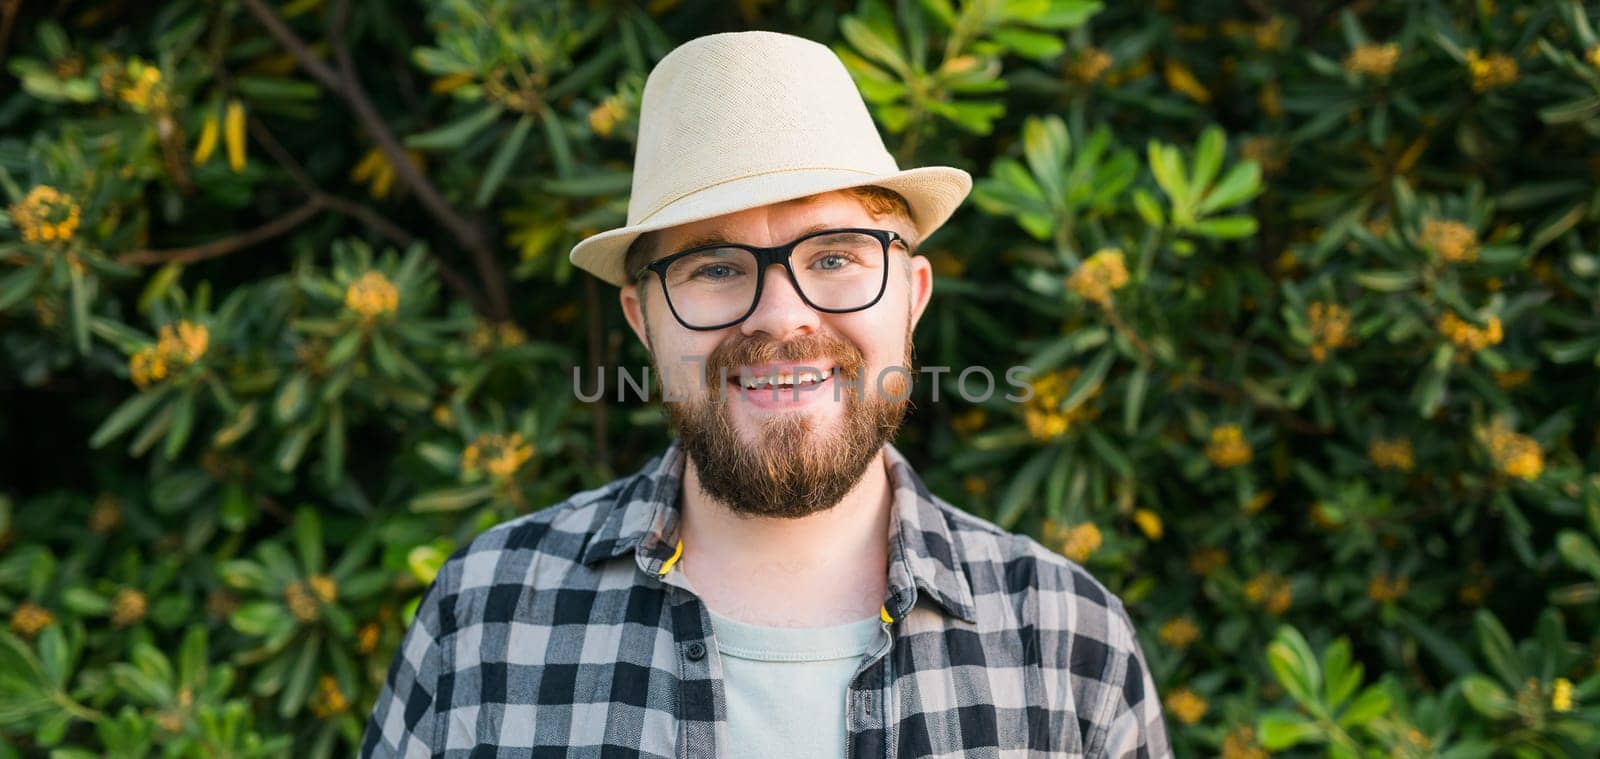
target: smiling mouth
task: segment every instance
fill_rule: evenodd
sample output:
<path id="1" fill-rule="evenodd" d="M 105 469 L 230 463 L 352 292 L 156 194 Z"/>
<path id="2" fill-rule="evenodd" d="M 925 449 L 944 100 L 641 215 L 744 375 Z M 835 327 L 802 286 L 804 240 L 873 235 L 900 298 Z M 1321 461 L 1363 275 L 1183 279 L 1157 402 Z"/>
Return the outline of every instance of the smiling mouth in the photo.
<path id="1" fill-rule="evenodd" d="M 824 370 L 805 368 L 792 371 L 769 372 L 760 374 L 744 373 L 737 377 L 729 377 L 729 383 L 747 390 L 780 389 L 804 389 L 818 385 L 827 380 L 832 374 L 832 369 Z"/>

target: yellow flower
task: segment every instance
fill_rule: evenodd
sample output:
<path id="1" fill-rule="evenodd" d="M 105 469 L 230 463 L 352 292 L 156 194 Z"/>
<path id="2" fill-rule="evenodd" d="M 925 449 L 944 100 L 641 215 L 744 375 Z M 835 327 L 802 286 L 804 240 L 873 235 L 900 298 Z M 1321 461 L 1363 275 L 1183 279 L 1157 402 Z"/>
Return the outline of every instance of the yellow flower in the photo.
<path id="1" fill-rule="evenodd" d="M 1282 171 L 1286 164 L 1286 151 L 1282 139 L 1269 136 L 1256 135 L 1240 140 L 1239 153 L 1242 158 L 1256 162 L 1264 175 L 1272 175 Z M 1284 251 L 1284 255 L 1294 255 L 1288 251 Z"/>
<path id="2" fill-rule="evenodd" d="M 1349 333 L 1351 316 L 1348 310 L 1339 305 L 1320 301 L 1309 303 L 1308 314 L 1313 343 L 1310 349 L 1313 359 L 1320 364 L 1325 360 L 1329 351 L 1355 343 Z"/>
<path id="3" fill-rule="evenodd" d="M 147 610 L 147 599 L 143 593 L 133 588 L 123 588 L 113 597 L 111 621 L 114 627 L 126 627 L 139 622 L 145 617 Z"/>
<path id="4" fill-rule="evenodd" d="M 1263 51 L 1271 51 L 1280 49 L 1286 22 L 1284 17 L 1275 15 L 1268 20 L 1251 26 L 1251 35 L 1257 48 Z"/>
<path id="5" fill-rule="evenodd" d="M 1113 58 L 1106 52 L 1099 48 L 1091 46 L 1080 51 L 1076 57 L 1070 59 L 1063 71 L 1068 80 L 1083 84 L 1088 84 L 1097 81 L 1113 64 Z"/>
<path id="6" fill-rule="evenodd" d="M 1388 439 L 1378 438 L 1369 443 L 1368 457 L 1379 469 L 1389 469 L 1410 472 L 1414 467 L 1414 453 L 1411 441 L 1405 438 Z"/>
<path id="7" fill-rule="evenodd" d="M 1272 499 L 1275 495 L 1275 491 L 1267 489 L 1253 495 L 1244 505 L 1243 509 L 1245 513 L 1252 515 L 1259 513 Z"/>
<path id="8" fill-rule="evenodd" d="M 130 83 L 119 90 L 119 97 L 137 112 L 142 113 L 164 110 L 169 102 L 165 89 L 162 85 L 162 76 L 159 68 L 137 59 L 131 59 L 127 65 L 127 73 Z"/>
<path id="9" fill-rule="evenodd" d="M 1080 564 L 1086 562 L 1091 555 L 1101 547 L 1103 540 L 1102 534 L 1098 527 L 1091 522 L 1084 522 L 1066 528 L 1051 520 L 1047 519 L 1043 525 L 1044 542 L 1071 560 Z"/>
<path id="10" fill-rule="evenodd" d="M 1600 68 L 1600 44 L 1596 44 L 1588 48 L 1585 55 L 1585 60 L 1591 65 Z"/>
<path id="11" fill-rule="evenodd" d="M 320 611 L 320 607 L 307 589 L 306 583 L 300 580 L 293 580 L 285 587 L 284 594 L 285 602 L 294 617 L 301 622 L 311 622 L 318 618 Z"/>
<path id="12" fill-rule="evenodd" d="M 436 78 L 430 84 L 430 91 L 437 94 L 449 94 L 474 81 L 474 74 L 463 72 Z"/>
<path id="13" fill-rule="evenodd" d="M 313 595 L 324 604 L 331 604 L 336 600 L 338 593 L 337 583 L 329 576 L 322 574 L 316 574 L 308 578 L 307 583 Z"/>
<path id="14" fill-rule="evenodd" d="M 1070 388 L 1082 372 L 1074 367 L 1046 374 L 1034 380 L 1031 384 L 1033 396 L 1026 402 L 1023 411 L 1025 423 L 1033 439 L 1043 442 L 1055 439 L 1063 435 L 1077 422 L 1095 418 L 1099 412 L 1086 400 L 1072 411 L 1059 410 Z M 1101 389 L 1097 388 L 1089 394 L 1091 399 L 1099 395 Z"/>
<path id="15" fill-rule="evenodd" d="M 1151 509 L 1136 509 L 1133 515 L 1133 519 L 1142 532 L 1151 540 L 1160 540 L 1164 532 L 1164 527 L 1161 517 Z"/>
<path id="16" fill-rule="evenodd" d="M 143 389 L 153 382 L 157 382 L 168 376 L 168 368 L 163 357 L 155 346 L 149 346 L 134 353 L 129 359 L 129 372 L 131 380 L 139 389 Z"/>
<path id="17" fill-rule="evenodd" d="M 1343 61 L 1343 68 L 1347 71 L 1358 75 L 1382 78 L 1388 77 L 1393 71 L 1399 59 L 1400 51 L 1398 43 L 1387 43 L 1379 44 L 1369 43 L 1357 47 L 1350 52 Z"/>
<path id="18" fill-rule="evenodd" d="M 1103 306 L 1109 306 L 1113 291 L 1125 286 L 1129 278 L 1122 250 L 1114 248 L 1102 248 L 1087 259 L 1068 277 L 1067 284 L 1071 291 L 1083 298 Z"/>
<path id="19" fill-rule="evenodd" d="M 1259 743 L 1252 725 L 1240 724 L 1231 729 L 1225 736 L 1221 745 L 1221 759 L 1269 759 L 1269 754 Z"/>
<path id="20" fill-rule="evenodd" d="M 526 343 L 526 333 L 513 322 L 491 322 L 484 320 L 479 320 L 468 337 L 468 343 L 475 351 L 484 352 L 496 349 L 512 348 Z"/>
<path id="21" fill-rule="evenodd" d="M 183 320 L 163 326 L 159 329 L 158 349 L 173 363 L 183 366 L 191 365 L 196 362 L 207 352 L 209 344 L 209 332 L 206 326 Z"/>
<path id="22" fill-rule="evenodd" d="M 1283 116 L 1283 111 L 1280 87 L 1276 79 L 1271 79 L 1264 85 L 1258 97 L 1259 106 L 1269 118 L 1278 119 Z"/>
<path id="23" fill-rule="evenodd" d="M 246 122 L 244 107 L 238 100 L 230 100 L 226 107 L 223 124 L 223 135 L 230 168 L 235 173 L 242 171 L 246 165 L 246 140 L 245 136 Z"/>
<path id="24" fill-rule="evenodd" d="M 1568 678 L 1557 678 L 1554 682 L 1551 703 L 1552 710 L 1559 713 L 1571 712 L 1574 703 L 1573 694 L 1573 685 Z"/>
<path id="25" fill-rule="evenodd" d="M 1478 242 L 1476 232 L 1470 227 L 1460 221 L 1429 219 L 1425 223 L 1421 236 L 1422 246 L 1439 254 L 1444 261 L 1452 263 L 1469 263 L 1477 260 Z"/>
<path id="26" fill-rule="evenodd" d="M 1164 701 L 1168 713 L 1182 723 L 1191 725 L 1197 723 L 1204 716 L 1208 709 L 1208 704 L 1206 700 L 1188 688 L 1178 688 L 1168 693 Z"/>
<path id="27" fill-rule="evenodd" d="M 481 472 L 502 483 L 509 481 L 534 454 L 534 447 L 519 433 L 505 434 L 486 434 L 478 436 L 462 453 L 461 467 L 464 474 L 471 476 Z"/>
<path id="28" fill-rule="evenodd" d="M 380 147 L 375 146 L 368 151 L 352 170 L 349 176 L 352 182 L 367 183 L 370 196 L 376 199 L 383 199 L 388 197 L 393 187 L 396 174 L 394 168 Z M 423 167 L 423 156 L 419 151 L 407 149 L 405 153 L 407 160 L 420 171 Z"/>
<path id="29" fill-rule="evenodd" d="M 972 407 L 954 417 L 951 422 L 952 429 L 959 434 L 966 435 L 975 433 L 983 428 L 987 421 L 986 411 L 981 407 Z"/>
<path id="30" fill-rule="evenodd" d="M 369 622 L 359 629 L 357 635 L 357 649 L 359 653 L 370 654 L 375 651 L 380 638 L 381 629 L 377 622 Z"/>
<path id="31" fill-rule="evenodd" d="M 977 475 L 967 475 L 963 480 L 963 489 L 970 495 L 976 497 L 980 497 L 986 494 L 989 488 L 989 482 L 984 478 Z"/>
<path id="32" fill-rule="evenodd" d="M 33 243 L 65 244 L 72 239 L 80 221 L 81 209 L 71 196 L 47 185 L 35 185 L 22 200 L 8 207 L 8 214 L 19 231 L 24 242 Z"/>
<path id="33" fill-rule="evenodd" d="M 106 534 L 116 529 L 122 521 L 121 504 L 117 498 L 109 494 L 104 494 L 96 499 L 89 518 L 88 526 L 91 531 L 98 534 Z"/>
<path id="34" fill-rule="evenodd" d="M 1190 571 L 1203 577 L 1207 577 L 1228 564 L 1229 557 L 1226 551 L 1216 548 L 1201 548 L 1188 557 L 1188 567 Z"/>
<path id="35" fill-rule="evenodd" d="M 10 629 L 19 636 L 30 639 L 42 630 L 55 622 L 57 618 L 48 610 L 25 600 L 14 609 L 10 623 Z"/>
<path id="36" fill-rule="evenodd" d="M 1493 375 L 1497 386 L 1505 390 L 1511 390 L 1526 384 L 1531 378 L 1531 372 L 1527 370 L 1508 370 L 1504 371 L 1495 371 Z"/>
<path id="37" fill-rule="evenodd" d="M 204 164 L 213 153 L 218 142 L 219 128 L 218 121 L 214 115 L 208 115 L 204 120 L 193 156 L 193 164 L 198 165 Z"/>
<path id="38" fill-rule="evenodd" d="M 348 285 L 345 293 L 344 302 L 345 308 L 356 314 L 364 326 L 369 326 L 382 318 L 392 315 L 398 308 L 400 296 L 397 288 L 385 275 L 377 271 L 367 271 Z"/>
<path id="39" fill-rule="evenodd" d="M 1543 465 L 1542 452 L 1537 442 L 1530 437 L 1511 431 L 1502 418 L 1496 418 L 1493 422 L 1474 431 L 1476 439 L 1488 449 L 1497 468 L 1506 475 L 1527 480 L 1534 480 L 1542 473 Z"/>
<path id="40" fill-rule="evenodd" d="M 325 674 L 320 677 L 317 691 L 308 704 L 314 716 L 320 719 L 325 719 L 342 714 L 349 709 L 349 701 L 339 686 L 337 680 L 334 676 Z"/>
<path id="41" fill-rule="evenodd" d="M 1396 601 L 1404 597 L 1409 592 L 1409 579 L 1405 577 L 1392 577 L 1386 574 L 1380 574 L 1373 577 L 1369 582 L 1367 594 L 1374 602 L 1383 603 Z"/>
<path id="42" fill-rule="evenodd" d="M 1252 457 L 1252 450 L 1240 427 L 1232 424 L 1224 424 L 1213 428 L 1210 432 L 1210 439 L 1205 453 L 1216 467 L 1227 469 L 1248 463 Z"/>
<path id="43" fill-rule="evenodd" d="M 1484 92 L 1488 90 L 1506 87 L 1516 82 L 1518 78 L 1518 64 L 1514 59 L 1502 53 L 1492 52 L 1485 57 L 1480 55 L 1477 50 L 1469 50 L 1467 54 L 1467 63 L 1472 81 L 1472 87 L 1475 92 Z"/>
<path id="44" fill-rule="evenodd" d="M 1245 596 L 1251 603 L 1264 606 L 1270 615 L 1279 616 L 1286 612 L 1291 605 L 1293 598 L 1292 587 L 1287 578 L 1272 572 L 1262 572 L 1253 577 L 1245 585 Z"/>
<path id="45" fill-rule="evenodd" d="M 1162 643 L 1176 649 L 1184 649 L 1198 639 L 1200 632 L 1197 626 L 1192 619 L 1186 616 L 1180 616 L 1169 620 L 1161 626 L 1158 636 Z"/>
<path id="46" fill-rule="evenodd" d="M 1212 98 L 1212 94 L 1199 82 L 1194 73 L 1175 58 L 1168 57 L 1164 60 L 1163 73 L 1165 80 L 1170 88 L 1188 97 L 1198 103 L 1208 103 Z"/>
<path id="47" fill-rule="evenodd" d="M 1485 326 L 1479 327 L 1465 321 L 1452 312 L 1447 311 L 1436 321 L 1436 327 L 1439 332 L 1459 349 L 1467 353 L 1476 352 L 1501 342 L 1503 338 L 1503 329 L 1500 319 L 1495 316 L 1487 317 Z"/>
<path id="48" fill-rule="evenodd" d="M 588 113 L 588 123 L 591 130 L 594 134 L 602 138 L 610 137 L 616 125 L 626 117 L 626 107 L 622 97 L 617 94 L 612 94 L 604 99 Z"/>

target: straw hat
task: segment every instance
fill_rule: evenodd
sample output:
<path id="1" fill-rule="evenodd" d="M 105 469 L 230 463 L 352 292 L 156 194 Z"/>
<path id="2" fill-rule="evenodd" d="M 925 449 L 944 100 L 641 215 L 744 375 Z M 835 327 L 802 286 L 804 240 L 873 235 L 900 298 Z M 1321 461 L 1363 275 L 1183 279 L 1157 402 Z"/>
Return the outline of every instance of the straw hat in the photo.
<path id="1" fill-rule="evenodd" d="M 630 280 L 623 266 L 627 249 L 639 234 L 819 193 L 867 185 L 879 185 L 906 197 L 920 240 L 943 224 L 971 190 L 970 174 L 947 166 L 901 170 L 886 149 L 856 86 L 839 58 L 827 46 L 792 35 L 754 31 L 708 35 L 689 41 L 667 54 L 649 74 L 642 97 L 639 133 L 626 226 L 590 236 L 576 245 L 569 256 L 573 264 L 614 285 L 623 286 Z"/>

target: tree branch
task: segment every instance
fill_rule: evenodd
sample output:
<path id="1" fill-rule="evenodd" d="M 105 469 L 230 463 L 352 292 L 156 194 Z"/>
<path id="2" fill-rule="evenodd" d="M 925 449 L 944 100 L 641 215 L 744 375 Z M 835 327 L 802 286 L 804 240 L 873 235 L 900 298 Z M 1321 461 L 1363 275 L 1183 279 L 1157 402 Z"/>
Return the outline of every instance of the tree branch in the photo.
<path id="1" fill-rule="evenodd" d="M 260 0 L 240 0 L 271 36 L 278 40 L 307 72 L 342 99 L 378 145 L 397 177 L 414 193 L 418 200 L 452 235 L 470 254 L 488 302 L 490 316 L 497 320 L 509 320 L 510 312 L 505 279 L 482 228 L 452 207 L 419 169 L 411 163 L 400 144 L 363 90 L 343 38 L 331 40 L 337 65 L 337 70 L 315 55 L 305 43 Z M 341 36 L 349 6 L 341 1 L 333 10 L 333 33 Z"/>
<path id="2" fill-rule="evenodd" d="M 251 133 L 266 151 L 284 168 L 307 195 L 322 202 L 326 208 L 358 220 L 396 244 L 405 247 L 415 242 L 415 237 L 370 208 L 328 193 L 318 187 L 309 174 L 258 119 L 251 117 L 248 122 Z M 469 281 L 430 249 L 430 256 L 440 276 L 451 289 L 468 300 L 476 311 L 487 316 L 491 313 L 485 299 Z"/>
<path id="3" fill-rule="evenodd" d="M 246 232 L 197 246 L 166 250 L 141 250 L 125 252 L 117 257 L 117 263 L 144 266 L 162 264 L 170 262 L 189 263 L 219 257 L 260 243 L 286 233 L 308 220 L 327 206 L 321 198 L 312 197 L 299 207 L 284 215 Z"/>

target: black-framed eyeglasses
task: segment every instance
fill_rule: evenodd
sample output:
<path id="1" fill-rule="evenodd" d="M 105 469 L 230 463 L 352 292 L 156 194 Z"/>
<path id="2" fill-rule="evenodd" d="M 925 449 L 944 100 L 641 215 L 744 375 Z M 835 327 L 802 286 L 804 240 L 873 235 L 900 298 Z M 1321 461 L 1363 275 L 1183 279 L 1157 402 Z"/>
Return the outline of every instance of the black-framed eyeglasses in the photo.
<path id="1" fill-rule="evenodd" d="M 737 325 L 754 312 L 760 299 L 767 267 L 781 264 L 800 297 L 810 308 L 827 313 L 846 313 L 866 309 L 879 302 L 886 288 L 890 245 L 899 240 L 905 247 L 904 238 L 894 231 L 862 228 L 841 228 L 816 231 L 783 245 L 766 248 L 733 243 L 719 243 L 687 249 L 654 261 L 636 272 L 635 279 L 653 271 L 658 276 L 673 316 L 688 329 L 706 331 Z"/>

